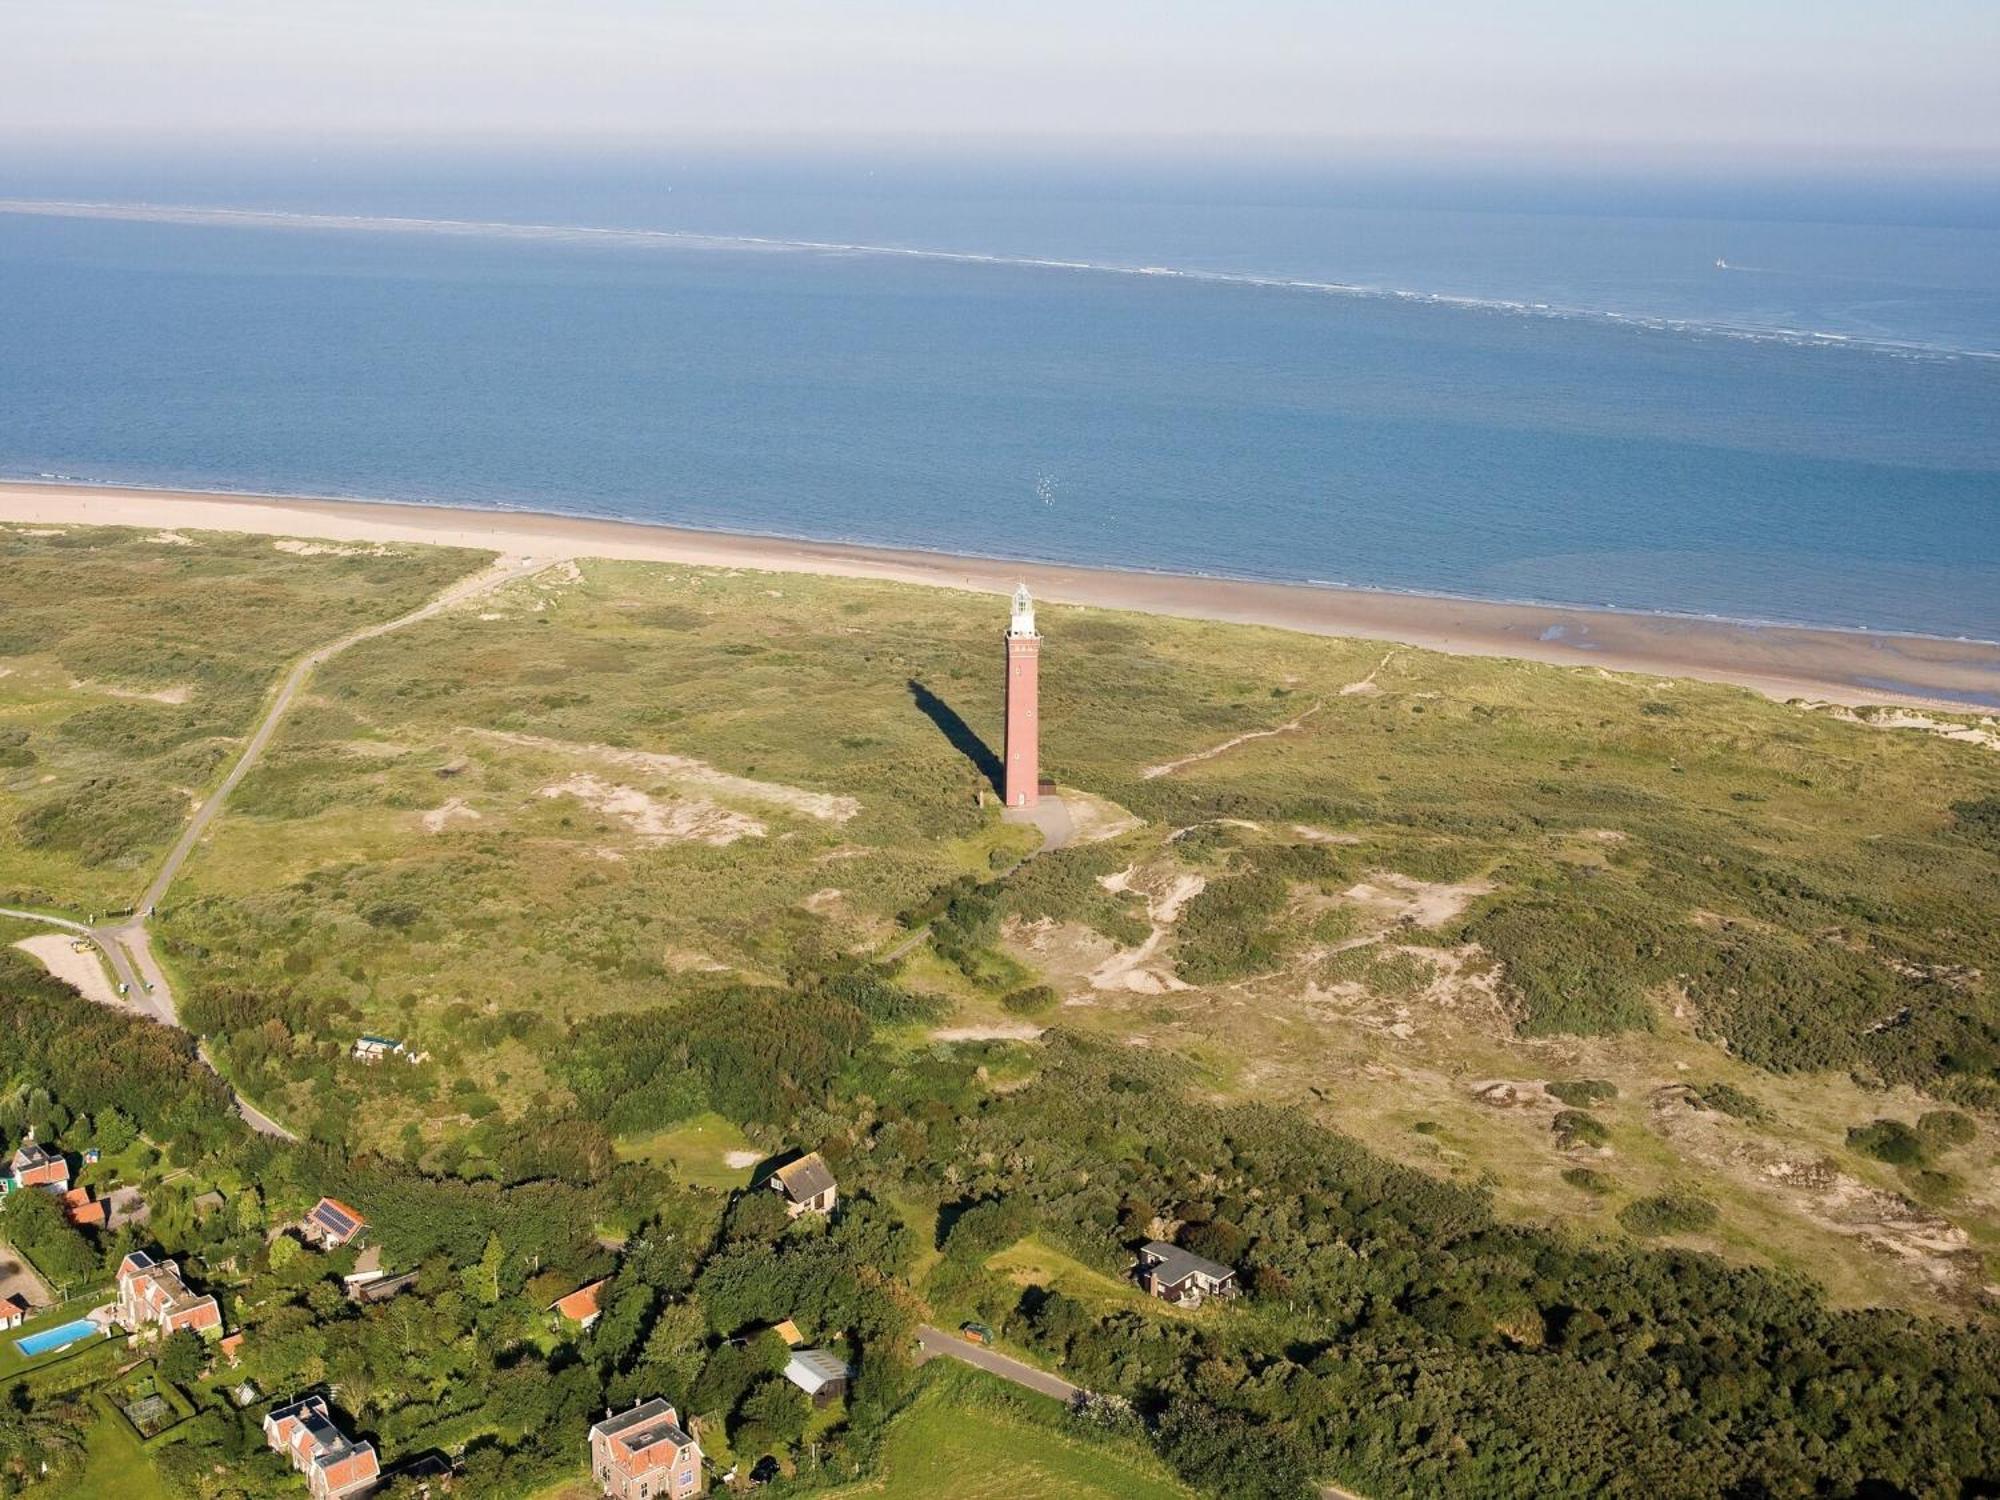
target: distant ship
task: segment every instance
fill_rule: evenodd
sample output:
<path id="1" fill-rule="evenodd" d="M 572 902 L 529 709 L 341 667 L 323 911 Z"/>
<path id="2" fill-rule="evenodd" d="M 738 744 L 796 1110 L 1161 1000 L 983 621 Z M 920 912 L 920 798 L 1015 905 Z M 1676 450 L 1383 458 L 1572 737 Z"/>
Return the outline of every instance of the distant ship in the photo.
<path id="1" fill-rule="evenodd" d="M 1731 269 L 1724 258 L 1718 257 L 1714 263 L 1714 268 L 1724 270 Z"/>

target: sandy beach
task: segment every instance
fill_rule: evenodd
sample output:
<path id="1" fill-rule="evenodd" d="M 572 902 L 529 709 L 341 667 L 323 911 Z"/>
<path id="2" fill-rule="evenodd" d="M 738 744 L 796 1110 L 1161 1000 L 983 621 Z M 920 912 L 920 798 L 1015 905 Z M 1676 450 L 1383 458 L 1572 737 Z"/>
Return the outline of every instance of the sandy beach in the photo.
<path id="1" fill-rule="evenodd" d="M 880 579 L 1004 594 L 1024 579 L 1040 598 L 1054 602 L 1264 625 L 1321 634 L 1374 639 L 1444 651 L 1685 677 L 1742 685 L 1781 700 L 1800 698 L 1839 704 L 1900 703 L 1975 713 L 2000 707 L 2000 645 L 1914 636 L 1743 624 L 1674 617 L 1007 561 L 853 545 L 742 536 L 630 522 L 385 502 L 238 496 L 0 481 L 0 523 L 214 530 L 347 542 L 388 541 L 452 545 L 548 559 L 596 557 Z"/>

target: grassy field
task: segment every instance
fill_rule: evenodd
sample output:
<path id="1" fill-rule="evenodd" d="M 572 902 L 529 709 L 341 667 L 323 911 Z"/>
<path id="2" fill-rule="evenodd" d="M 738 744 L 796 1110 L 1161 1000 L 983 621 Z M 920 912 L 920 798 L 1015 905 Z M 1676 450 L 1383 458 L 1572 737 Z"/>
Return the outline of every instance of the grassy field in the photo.
<path id="1" fill-rule="evenodd" d="M 706 1113 L 675 1128 L 640 1138 L 628 1138 L 618 1142 L 619 1155 L 625 1159 L 646 1161 L 670 1167 L 678 1179 L 728 1192 L 748 1184 L 755 1161 L 733 1166 L 729 1159 L 733 1155 L 741 1162 L 743 1153 L 758 1153 L 739 1127 L 716 1114 Z"/>
<path id="2" fill-rule="evenodd" d="M 192 536 L 101 528 L 0 527 L 0 568 L 8 582 L 0 608 L 0 902 L 85 912 L 110 910 L 133 899 L 155 859 L 180 831 L 194 795 L 218 777 L 233 742 L 248 726 L 281 669 L 312 647 L 364 624 L 405 612 L 484 561 L 484 554 L 416 547 L 347 548 L 209 533 Z"/>
<path id="3" fill-rule="evenodd" d="M 1989 837 L 1963 808 L 2000 795 L 2000 755 L 1918 730 L 1880 728 L 1730 688 L 1074 608 L 1043 610 L 1045 769 L 1096 801 L 1095 840 L 1013 869 L 1025 837 L 981 803 L 982 765 L 999 736 L 996 600 L 892 584 L 586 562 L 357 648 L 323 670 L 172 895 L 159 934 L 245 1088 L 286 1119 L 444 1167 L 476 1124 L 563 1103 L 549 1060 L 573 1022 L 734 981 L 770 981 L 835 954 L 900 951 L 898 916 L 950 881 L 993 878 L 994 927 L 909 947 L 901 978 L 944 999 L 949 1018 L 891 1033 L 907 1051 L 1062 1024 L 1182 1055 L 1216 1096 L 1278 1099 L 1440 1176 L 1487 1185 L 1509 1214 L 1610 1238 L 1635 1199 L 1685 1187 L 1719 1206 L 1717 1223 L 1684 1242 L 1812 1272 L 1846 1302 L 1957 1303 L 2000 1274 L 2000 1140 L 1991 1111 L 2000 1044 L 2000 900 Z M 1846 1132 L 1881 1116 L 1911 1122 L 1948 1104 L 1976 1112 L 1977 1135 L 1915 1170 L 1851 1150 Z M 70 905 L 117 886 L 105 872 L 11 845 L 2 855 Z M 713 1124 L 622 1145 L 722 1187 Z M 361 1030 L 403 1037 L 431 1060 L 362 1073 L 343 1054 Z M 1545 1086 L 1584 1079 L 1612 1084 L 1580 1137 Z M 156 571 L 191 550 L 130 539 L 88 566 Z M 272 556 L 280 572 L 400 567 L 401 559 Z M 1722 1083 L 1759 1102 L 1753 1117 L 1702 1103 Z M 1036 981 L 1056 994 L 1030 1015 L 1002 1002 Z M 206 625 L 191 616 L 182 656 L 196 656 Z"/>
<path id="4" fill-rule="evenodd" d="M 1040 1397 L 994 1394 L 991 1378 L 958 1371 L 942 1372 L 890 1425 L 879 1455 L 876 1477 L 830 1493 L 835 1496 L 912 1500 L 940 1495 L 942 1480 L 956 1500 L 1091 1500 L 1172 1500 L 1190 1493 L 1155 1462 L 1140 1453 L 1073 1435 L 1060 1427 L 1057 1405 Z"/>

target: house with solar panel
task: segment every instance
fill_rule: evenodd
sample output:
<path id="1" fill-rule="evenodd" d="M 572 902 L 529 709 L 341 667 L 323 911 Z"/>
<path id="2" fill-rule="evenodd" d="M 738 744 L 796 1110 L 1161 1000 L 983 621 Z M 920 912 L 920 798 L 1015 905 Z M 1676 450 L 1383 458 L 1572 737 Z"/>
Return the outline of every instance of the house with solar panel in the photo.
<path id="1" fill-rule="evenodd" d="M 837 1203 L 837 1189 L 833 1174 L 821 1154 L 815 1151 L 777 1169 L 766 1181 L 766 1185 L 785 1199 L 788 1215 L 794 1218 L 808 1212 L 831 1215 Z"/>
<path id="2" fill-rule="evenodd" d="M 69 1190 L 71 1174 L 66 1156 L 34 1142 L 32 1129 L 9 1161 L 6 1173 L 0 1177 L 0 1191 L 14 1191 L 30 1187 L 40 1187 L 60 1195 Z"/>
<path id="3" fill-rule="evenodd" d="M 136 1333 L 155 1326 L 163 1336 L 190 1330 L 204 1337 L 220 1337 L 223 1325 L 218 1303 L 212 1295 L 196 1296 L 186 1285 L 174 1260 L 157 1261 L 144 1251 L 134 1251 L 125 1256 L 117 1270 L 117 1321 Z"/>
<path id="4" fill-rule="evenodd" d="M 323 1197 L 302 1221 L 301 1230 L 307 1242 L 323 1251 L 331 1252 L 343 1248 L 359 1237 L 366 1228 L 366 1220 L 352 1208 L 330 1197 Z"/>
<path id="5" fill-rule="evenodd" d="M 706 1482 L 700 1445 L 679 1423 L 675 1407 L 657 1398 L 640 1403 L 621 1415 L 608 1415 L 589 1429 L 591 1472 L 607 1500 L 680 1500 L 704 1493 Z"/>
<path id="6" fill-rule="evenodd" d="M 354 1442 L 335 1423 L 324 1397 L 311 1395 L 273 1409 L 264 1417 L 263 1428 L 269 1448 L 286 1456 L 307 1481 L 314 1500 L 353 1500 L 372 1493 L 381 1481 L 379 1457 L 371 1442 Z"/>

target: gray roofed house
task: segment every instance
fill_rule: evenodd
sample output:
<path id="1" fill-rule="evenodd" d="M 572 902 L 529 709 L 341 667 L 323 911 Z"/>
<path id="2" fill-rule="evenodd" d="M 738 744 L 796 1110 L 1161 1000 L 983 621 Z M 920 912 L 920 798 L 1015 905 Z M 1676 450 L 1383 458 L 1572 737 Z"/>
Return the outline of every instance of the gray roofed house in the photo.
<path id="1" fill-rule="evenodd" d="M 807 1211 L 830 1215 L 837 1202 L 837 1189 L 831 1170 L 818 1152 L 812 1152 L 776 1170 L 767 1181 L 768 1186 L 785 1198 L 789 1214 L 794 1218 Z"/>
<path id="2" fill-rule="evenodd" d="M 815 1407 L 824 1407 L 845 1394 L 851 1377 L 850 1366 L 838 1356 L 821 1349 L 801 1348 L 793 1350 L 784 1372 L 784 1377 L 811 1397 Z"/>
<path id="3" fill-rule="evenodd" d="M 1142 1285 L 1152 1296 L 1181 1305 L 1196 1306 L 1206 1296 L 1234 1297 L 1238 1291 L 1234 1269 L 1192 1253 L 1173 1244 L 1155 1240 L 1144 1245 L 1139 1254 L 1138 1276 Z"/>

